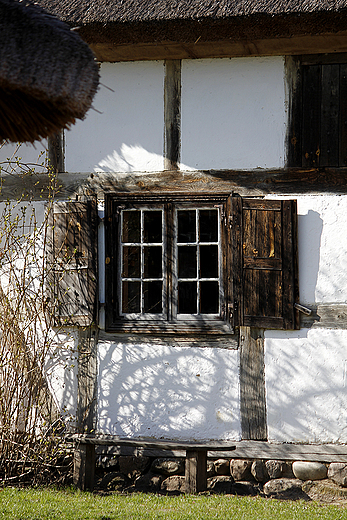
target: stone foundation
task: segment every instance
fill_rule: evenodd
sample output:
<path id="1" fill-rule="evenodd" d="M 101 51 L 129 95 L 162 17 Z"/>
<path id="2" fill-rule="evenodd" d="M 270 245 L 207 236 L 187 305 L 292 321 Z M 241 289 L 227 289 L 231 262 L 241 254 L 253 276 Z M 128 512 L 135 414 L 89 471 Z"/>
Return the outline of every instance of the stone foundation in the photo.
<path id="1" fill-rule="evenodd" d="M 337 463 L 325 464 L 314 462 L 269 460 L 219 459 L 208 461 L 208 477 L 207 486 L 208 492 L 244 495 L 260 495 L 270 497 L 295 499 L 308 497 L 307 493 L 319 483 L 320 487 L 330 487 L 341 491 L 340 496 L 347 494 L 347 463 Z M 120 456 L 112 457 L 100 456 L 97 461 L 95 489 L 102 492 L 128 492 L 183 493 L 185 486 L 185 458 L 159 458 L 140 456 Z"/>

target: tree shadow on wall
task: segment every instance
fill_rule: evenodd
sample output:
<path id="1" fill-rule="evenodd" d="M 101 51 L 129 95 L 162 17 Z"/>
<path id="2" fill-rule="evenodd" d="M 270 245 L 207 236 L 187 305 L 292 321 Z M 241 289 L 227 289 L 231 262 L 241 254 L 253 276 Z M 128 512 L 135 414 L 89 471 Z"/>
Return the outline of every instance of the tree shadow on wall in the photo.
<path id="1" fill-rule="evenodd" d="M 130 345 L 119 344 L 104 344 L 100 349 L 99 365 L 98 428 L 105 432 L 125 436 L 167 437 L 181 439 L 232 439 L 239 438 L 238 369 L 238 351 L 222 349 L 180 347 Z"/>

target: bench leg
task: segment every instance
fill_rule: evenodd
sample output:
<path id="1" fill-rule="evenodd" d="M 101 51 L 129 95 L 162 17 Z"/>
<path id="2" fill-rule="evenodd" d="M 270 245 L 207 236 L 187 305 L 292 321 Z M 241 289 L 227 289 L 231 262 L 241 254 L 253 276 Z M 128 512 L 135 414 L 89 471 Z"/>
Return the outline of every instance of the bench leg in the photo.
<path id="1" fill-rule="evenodd" d="M 186 493 L 197 493 L 201 491 L 205 491 L 207 487 L 207 450 L 186 450 L 186 456 L 185 469 Z"/>
<path id="2" fill-rule="evenodd" d="M 95 469 L 95 445 L 91 444 L 85 444 L 81 443 L 75 448 L 74 457 L 74 461 L 73 482 L 76 487 L 82 490 L 93 490 L 94 483 Z"/>

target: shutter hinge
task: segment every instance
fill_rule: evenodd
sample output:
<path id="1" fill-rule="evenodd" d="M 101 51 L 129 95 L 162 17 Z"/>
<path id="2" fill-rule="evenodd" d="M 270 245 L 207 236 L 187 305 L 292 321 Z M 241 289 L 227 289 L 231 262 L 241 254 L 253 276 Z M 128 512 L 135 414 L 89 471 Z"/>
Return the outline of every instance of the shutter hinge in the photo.
<path id="1" fill-rule="evenodd" d="M 306 315 L 309 316 L 312 314 L 312 310 L 298 303 L 294 303 L 294 308 Z"/>
<path id="2" fill-rule="evenodd" d="M 220 209 L 220 216 L 221 224 L 225 224 L 223 225 L 227 226 L 227 216 L 225 212 L 224 205 L 220 204 L 218 204 L 214 205 L 214 207 Z"/>
<path id="3" fill-rule="evenodd" d="M 230 320 L 232 319 L 233 315 L 234 307 L 232 303 L 228 303 L 227 305 L 223 304 L 222 307 L 222 319 L 225 320 L 228 318 Z"/>

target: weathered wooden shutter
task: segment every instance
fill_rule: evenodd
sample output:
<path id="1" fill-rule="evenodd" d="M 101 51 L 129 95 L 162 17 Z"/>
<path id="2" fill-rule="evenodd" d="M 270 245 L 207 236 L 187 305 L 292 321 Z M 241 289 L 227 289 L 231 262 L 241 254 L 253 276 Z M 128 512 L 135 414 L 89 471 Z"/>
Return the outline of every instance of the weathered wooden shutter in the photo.
<path id="1" fill-rule="evenodd" d="M 234 308 L 235 324 L 247 326 L 276 329 L 299 329 L 298 314 L 293 305 L 298 299 L 297 259 L 297 247 L 296 200 L 275 200 L 243 199 L 239 197 L 232 197 L 233 228 L 233 268 Z"/>
<path id="2" fill-rule="evenodd" d="M 289 134 L 289 162 L 291 166 L 316 167 L 342 167 L 347 165 L 347 63 L 338 63 L 336 58 L 332 55 L 324 57 L 303 57 L 303 61 L 297 84 L 293 93 L 294 98 L 292 104 L 293 110 Z"/>
<path id="3" fill-rule="evenodd" d="M 71 324 L 83 326 L 88 326 L 96 319 L 97 303 L 97 209 L 96 200 L 89 200 L 85 202 L 59 202 L 54 205 L 52 218 L 53 222 L 52 229 L 53 282 L 53 311 L 56 324 Z"/>

